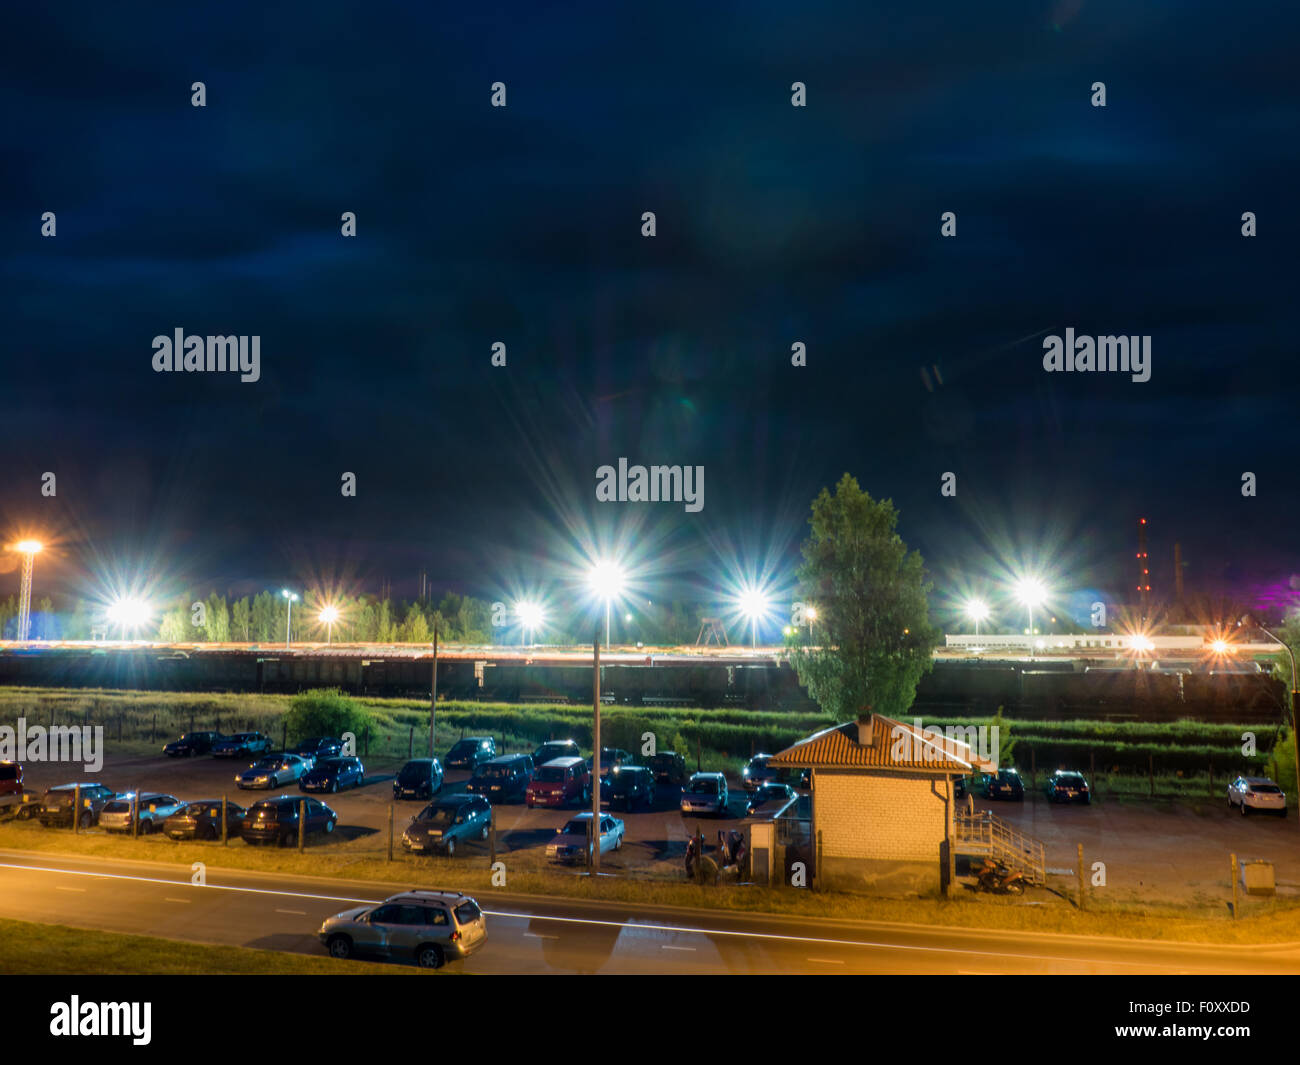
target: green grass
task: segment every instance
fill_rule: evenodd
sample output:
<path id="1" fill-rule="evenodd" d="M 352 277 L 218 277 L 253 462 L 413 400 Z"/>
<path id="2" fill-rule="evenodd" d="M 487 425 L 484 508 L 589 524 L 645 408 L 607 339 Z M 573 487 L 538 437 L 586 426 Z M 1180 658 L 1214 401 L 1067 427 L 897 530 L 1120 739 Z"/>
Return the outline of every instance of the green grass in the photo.
<path id="1" fill-rule="evenodd" d="M 206 945 L 167 939 L 0 919 L 0 939 L 6 946 L 0 954 L 0 975 L 165 975 L 176 974 L 255 975 L 290 974 L 315 975 L 364 974 L 397 975 L 421 973 L 416 967 L 351 961 L 340 962 L 329 958 L 228 946 Z"/>

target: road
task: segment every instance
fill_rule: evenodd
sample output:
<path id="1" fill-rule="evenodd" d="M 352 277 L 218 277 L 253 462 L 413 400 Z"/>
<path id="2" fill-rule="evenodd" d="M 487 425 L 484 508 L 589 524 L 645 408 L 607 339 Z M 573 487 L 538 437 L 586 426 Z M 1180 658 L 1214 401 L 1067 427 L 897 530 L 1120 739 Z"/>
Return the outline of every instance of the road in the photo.
<path id="1" fill-rule="evenodd" d="M 1300 971 L 1300 950 L 1204 946 L 1011 932 L 973 931 L 710 912 L 479 892 L 476 896 L 489 917 L 489 945 L 462 965 L 466 972 L 489 974 L 594 974 L 841 973 L 905 974 L 1155 974 L 1292 973 Z M 0 917 L 208 943 L 321 954 L 315 932 L 324 917 L 360 903 L 377 902 L 394 888 L 360 881 L 210 870 L 205 887 L 192 885 L 187 867 L 162 863 L 85 859 L 0 850 Z"/>

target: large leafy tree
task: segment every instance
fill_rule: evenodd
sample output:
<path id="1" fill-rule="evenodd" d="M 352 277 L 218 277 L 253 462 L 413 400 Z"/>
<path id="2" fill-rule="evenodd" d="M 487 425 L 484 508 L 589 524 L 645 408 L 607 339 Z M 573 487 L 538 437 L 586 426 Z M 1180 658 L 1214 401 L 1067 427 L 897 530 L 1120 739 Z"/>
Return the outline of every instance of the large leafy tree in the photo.
<path id="1" fill-rule="evenodd" d="M 908 548 L 896 531 L 898 515 L 890 500 L 874 501 L 847 472 L 832 492 L 824 488 L 812 504 L 811 533 L 803 546 L 803 562 L 798 570 L 800 595 L 817 609 L 811 638 L 795 655 L 796 670 L 812 696 L 836 721 L 851 718 L 869 707 L 882 714 L 898 717 L 911 708 L 920 677 L 932 667 L 932 651 L 939 634 L 930 622 L 923 559 Z"/>

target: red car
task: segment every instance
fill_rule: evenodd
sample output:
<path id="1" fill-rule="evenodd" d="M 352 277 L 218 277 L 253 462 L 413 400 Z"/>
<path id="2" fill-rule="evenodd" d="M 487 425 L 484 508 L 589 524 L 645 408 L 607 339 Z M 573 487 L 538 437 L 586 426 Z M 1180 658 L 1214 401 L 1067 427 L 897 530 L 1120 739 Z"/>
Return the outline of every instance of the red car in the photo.
<path id="1" fill-rule="evenodd" d="M 574 756 L 557 758 L 547 762 L 537 769 L 525 792 L 525 803 L 527 807 L 542 806 L 563 806 L 575 800 L 581 804 L 590 801 L 591 776 L 584 758 Z"/>

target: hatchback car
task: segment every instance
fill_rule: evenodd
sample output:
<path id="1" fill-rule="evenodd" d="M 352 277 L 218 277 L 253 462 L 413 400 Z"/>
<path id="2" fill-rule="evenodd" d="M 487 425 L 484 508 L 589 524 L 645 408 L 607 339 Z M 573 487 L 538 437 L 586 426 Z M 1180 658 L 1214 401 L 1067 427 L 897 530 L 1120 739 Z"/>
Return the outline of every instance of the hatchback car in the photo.
<path id="1" fill-rule="evenodd" d="M 538 767 L 525 789 L 525 805 L 529 808 L 536 806 L 563 806 L 574 802 L 581 804 L 589 801 L 591 783 L 589 767 L 581 757 L 561 757 Z"/>
<path id="2" fill-rule="evenodd" d="M 496 758 L 479 766 L 465 786 L 467 791 L 484 795 L 493 803 L 525 801 L 527 788 L 534 774 L 532 757 L 525 755 L 510 755 Z"/>
<path id="3" fill-rule="evenodd" d="M 759 754 L 752 757 L 742 772 L 742 782 L 746 791 L 753 791 L 764 784 L 772 782 L 781 782 L 783 774 L 776 768 L 769 764 L 773 756 L 769 754 Z"/>
<path id="4" fill-rule="evenodd" d="M 488 761 L 497 756 L 495 740 L 487 735 L 476 737 L 467 737 L 458 741 L 447 752 L 444 763 L 448 769 L 473 769 L 483 762 Z"/>
<path id="5" fill-rule="evenodd" d="M 222 799 L 210 799 L 191 802 L 167 818 L 163 824 L 163 832 L 169 838 L 175 840 L 217 840 L 221 838 L 222 828 Z M 226 806 L 227 837 L 239 836 L 246 811 L 241 805 L 227 801 Z"/>
<path id="6" fill-rule="evenodd" d="M 725 816 L 729 799 L 727 783 L 723 774 L 718 772 L 698 772 L 692 775 L 682 792 L 680 802 L 680 810 L 683 815 L 708 813 L 717 816 Z"/>
<path id="7" fill-rule="evenodd" d="M 633 759 L 631 753 L 619 748 L 602 747 L 600 757 L 600 769 L 602 777 L 606 776 L 613 769 L 625 765 L 633 765 Z M 592 767 L 592 760 L 588 758 L 587 763 L 589 771 Z"/>
<path id="8" fill-rule="evenodd" d="M 793 799 L 797 798 L 797 793 L 794 788 L 787 784 L 776 782 L 771 782 L 762 785 L 751 794 L 746 805 L 746 816 L 756 816 L 773 815 L 787 805 Z"/>
<path id="9" fill-rule="evenodd" d="M 1062 803 L 1079 802 L 1090 805 L 1090 788 L 1083 774 L 1075 771 L 1057 770 L 1046 782 L 1046 796 L 1050 801 Z"/>
<path id="10" fill-rule="evenodd" d="M 240 836 L 247 844 L 270 843 L 287 844 L 297 840 L 299 831 L 299 803 L 306 803 L 306 834 L 333 833 L 338 815 L 327 805 L 313 798 L 301 798 L 287 794 L 256 802 L 247 810 L 240 828 Z"/>
<path id="11" fill-rule="evenodd" d="M 602 805 L 621 805 L 630 812 L 635 806 L 650 807 L 654 802 L 656 790 L 655 778 L 648 768 L 628 765 L 613 768 L 610 773 L 603 777 L 600 783 L 600 800 Z"/>
<path id="12" fill-rule="evenodd" d="M 466 958 L 486 944 L 487 936 L 486 919 L 473 898 L 457 892 L 415 890 L 392 896 L 379 905 L 353 908 L 325 920 L 317 934 L 333 958 L 346 959 L 355 956 L 373 956 L 400 961 L 410 961 L 424 968 L 439 968 L 448 961 Z"/>
<path id="13" fill-rule="evenodd" d="M 585 862 L 588 848 L 588 835 L 593 813 L 587 811 L 574 817 L 556 832 L 556 837 L 546 846 L 546 857 L 561 863 Z M 622 848 L 625 828 L 624 821 L 602 812 L 599 824 L 599 848 L 601 853 Z"/>
<path id="14" fill-rule="evenodd" d="M 270 739 L 260 732 L 240 732 L 220 739 L 211 748 L 212 756 L 222 758 L 232 758 L 265 753 L 270 750 Z"/>
<path id="15" fill-rule="evenodd" d="M 552 760 L 562 757 L 580 757 L 580 748 L 576 741 L 569 739 L 563 740 L 554 740 L 541 744 L 532 754 L 533 766 L 540 766 Z"/>
<path id="16" fill-rule="evenodd" d="M 311 766 L 321 759 L 342 755 L 344 745 L 341 739 L 330 737 L 309 737 L 288 749 L 288 753 L 296 754 Z"/>
<path id="17" fill-rule="evenodd" d="M 160 831 L 166 818 L 182 809 L 185 804 L 174 796 L 160 793 L 142 793 L 139 798 L 138 819 L 139 823 L 138 832 L 143 835 Z M 99 825 L 107 831 L 128 833 L 132 831 L 133 793 L 128 793 L 106 803 L 99 819 Z"/>
<path id="18" fill-rule="evenodd" d="M 1227 793 L 1228 807 L 1238 806 L 1243 817 L 1254 811 L 1274 813 L 1282 817 L 1286 817 L 1286 797 L 1281 788 L 1272 780 L 1265 778 L 1239 776 L 1228 786 Z"/>
<path id="19" fill-rule="evenodd" d="M 1024 801 L 1024 787 L 1023 782 L 1017 770 L 1010 767 L 1003 767 L 995 774 L 982 774 L 978 779 L 977 789 L 980 794 L 992 800 L 1001 800 Z"/>
<path id="20" fill-rule="evenodd" d="M 167 743 L 163 748 L 163 753 L 170 757 L 191 757 L 195 755 L 208 753 L 216 743 L 225 738 L 220 733 L 213 731 L 186 732 L 178 739 Z"/>
<path id="21" fill-rule="evenodd" d="M 461 843 L 473 840 L 483 841 L 488 838 L 493 810 L 487 800 L 481 795 L 458 794 L 440 798 L 429 804 L 414 818 L 402 835 L 402 847 L 411 853 L 439 853 L 453 857 Z"/>
<path id="22" fill-rule="evenodd" d="M 421 758 L 407 761 L 393 781 L 393 795 L 395 799 L 430 799 L 441 790 L 443 783 L 443 768 L 436 758 Z"/>
<path id="23" fill-rule="evenodd" d="M 364 766 L 358 758 L 347 756 L 329 757 L 319 760 L 298 779 L 299 789 L 305 792 L 336 792 L 340 789 L 363 786 L 365 775 Z"/>
<path id="24" fill-rule="evenodd" d="M 235 776 L 235 783 L 239 789 L 274 789 L 287 782 L 299 780 L 308 769 L 308 765 L 300 756 L 292 754 L 282 754 L 263 757 Z"/>
<path id="25" fill-rule="evenodd" d="M 689 776 L 684 758 L 681 754 L 670 751 L 665 751 L 649 756 L 646 763 L 658 782 L 675 786 L 679 786 L 687 780 Z"/>
<path id="26" fill-rule="evenodd" d="M 74 820 L 74 808 L 76 801 L 76 784 L 66 784 L 47 789 L 36 814 L 44 827 L 72 827 Z M 105 785 L 84 782 L 80 787 L 81 808 L 76 818 L 79 827 L 89 827 L 97 823 L 105 805 L 119 794 Z"/>

